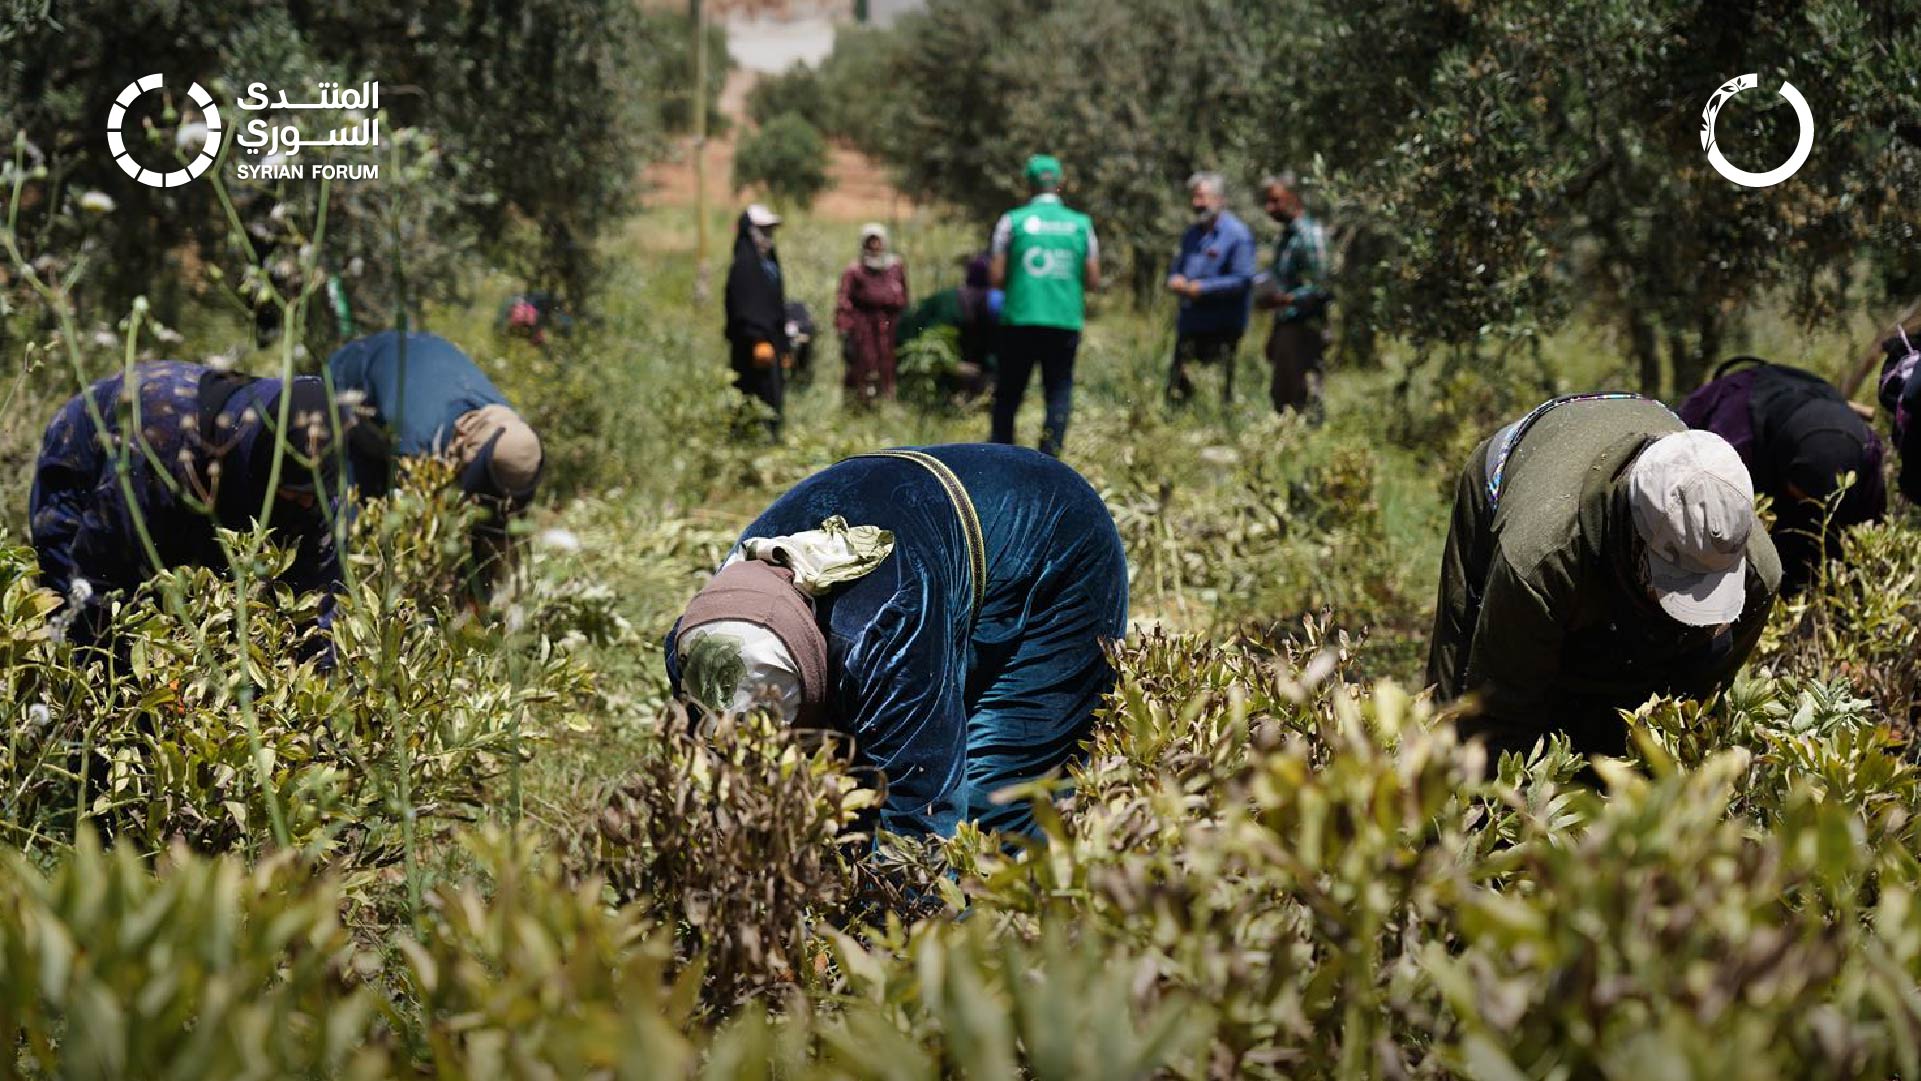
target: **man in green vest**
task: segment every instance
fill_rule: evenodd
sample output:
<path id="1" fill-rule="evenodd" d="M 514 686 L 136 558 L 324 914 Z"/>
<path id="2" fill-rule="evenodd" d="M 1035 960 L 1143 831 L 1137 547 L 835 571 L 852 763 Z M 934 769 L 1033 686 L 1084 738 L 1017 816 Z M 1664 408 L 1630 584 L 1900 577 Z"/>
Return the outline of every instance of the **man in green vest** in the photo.
<path id="1" fill-rule="evenodd" d="M 1073 368 L 1085 316 L 1085 291 L 1099 287 L 1098 245 L 1090 217 L 1066 207 L 1059 195 L 1064 174 L 1057 158 L 1038 154 L 1026 161 L 1025 176 L 1034 196 L 1028 203 L 1000 217 L 994 232 L 991 250 L 991 281 L 1005 292 L 996 390 L 992 418 L 992 442 L 1014 444 L 1015 418 L 1033 369 L 1040 367 L 1046 408 L 1039 450 L 1058 458 L 1071 410 Z"/>

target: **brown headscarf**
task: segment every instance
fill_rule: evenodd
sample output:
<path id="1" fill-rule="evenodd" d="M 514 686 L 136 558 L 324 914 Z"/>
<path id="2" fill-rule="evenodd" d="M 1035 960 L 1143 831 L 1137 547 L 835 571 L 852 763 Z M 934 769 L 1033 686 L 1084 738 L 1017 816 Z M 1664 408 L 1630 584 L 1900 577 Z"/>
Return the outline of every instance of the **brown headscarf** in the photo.
<path id="1" fill-rule="evenodd" d="M 828 664 L 826 639 L 817 624 L 811 599 L 794 587 L 792 570 L 757 560 L 745 559 L 723 567 L 689 603 L 680 623 L 680 634 L 700 625 L 728 619 L 763 626 L 777 637 L 796 661 L 802 690 L 801 720 L 809 721 L 826 701 Z"/>

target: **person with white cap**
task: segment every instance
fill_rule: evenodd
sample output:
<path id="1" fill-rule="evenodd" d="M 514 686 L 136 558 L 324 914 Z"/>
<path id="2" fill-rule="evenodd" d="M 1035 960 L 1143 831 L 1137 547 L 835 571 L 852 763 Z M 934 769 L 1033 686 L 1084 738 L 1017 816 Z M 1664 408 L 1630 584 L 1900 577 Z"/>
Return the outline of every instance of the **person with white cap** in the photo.
<path id="1" fill-rule="evenodd" d="M 1440 702 L 1468 699 L 1455 720 L 1462 735 L 1486 741 L 1491 770 L 1503 751 L 1526 752 L 1549 733 L 1564 733 L 1577 753 L 1620 756 L 1627 750 L 1627 727 L 1620 714 L 1656 695 L 1706 696 L 1730 681 L 1756 645 L 1780 586 L 1781 568 L 1774 547 L 1755 517 L 1752 481 L 1737 452 L 1717 434 L 1689 430 L 1665 406 L 1633 394 L 1582 394 L 1545 403 L 1478 446 L 1461 474 L 1443 564 L 1426 676 Z"/>
<path id="2" fill-rule="evenodd" d="M 821 470 L 784 494 L 748 526 L 721 568 L 690 602 L 666 640 L 665 661 L 674 691 L 709 710 L 767 708 L 789 724 L 851 736 L 856 763 L 885 779 L 880 823 L 895 832 L 951 835 L 962 820 L 1004 832 L 1032 832 L 1033 818 L 1027 801 L 996 801 L 997 791 L 1054 773 L 1080 756 L 1096 710 L 1115 681 L 1105 648 L 1126 631 L 1128 572 L 1120 535 L 1098 493 L 1068 465 L 1031 450 L 987 444 L 957 444 L 863 454 Z"/>
<path id="3" fill-rule="evenodd" d="M 843 383 L 849 404 L 865 404 L 894 397 L 896 378 L 895 328 L 910 297 L 904 264 L 899 255 L 889 249 L 887 230 L 882 224 L 870 222 L 862 226 L 860 254 L 843 272 L 838 286 L 835 309 L 835 326 L 842 339 L 846 369 Z"/>
<path id="4" fill-rule="evenodd" d="M 432 333 L 387 331 L 357 339 L 334 353 L 327 363 L 336 395 L 359 399 L 359 411 L 371 424 L 355 425 L 346 444 L 350 479 L 364 497 L 377 498 L 391 490 L 393 458 L 442 456 L 458 465 L 458 487 L 491 512 L 473 534 L 474 586 L 484 591 L 508 553 L 507 522 L 531 505 L 544 464 L 543 448 L 537 434 L 510 405 L 502 392 L 458 346 Z"/>
<path id="5" fill-rule="evenodd" d="M 779 438 L 786 377 L 787 312 L 783 277 L 774 235 L 783 220 L 762 204 L 749 205 L 739 218 L 733 256 L 724 292 L 725 333 L 730 345 L 730 364 L 735 376 L 735 387 L 742 393 L 762 401 L 775 414 L 768 422 L 769 435 Z"/>

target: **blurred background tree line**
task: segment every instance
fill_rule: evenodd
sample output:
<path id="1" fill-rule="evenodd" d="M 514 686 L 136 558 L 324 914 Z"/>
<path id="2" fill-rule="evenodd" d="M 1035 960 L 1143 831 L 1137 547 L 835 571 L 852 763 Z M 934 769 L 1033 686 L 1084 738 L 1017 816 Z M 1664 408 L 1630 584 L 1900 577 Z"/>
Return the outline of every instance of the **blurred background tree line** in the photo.
<path id="1" fill-rule="evenodd" d="M 983 226 L 1022 197 L 1019 161 L 1042 148 L 1067 160 L 1072 200 L 1094 215 L 1118 279 L 1150 298 L 1186 216 L 1182 180 L 1198 168 L 1228 172 L 1243 216 L 1259 220 L 1254 186 L 1266 171 L 1299 172 L 1336 238 L 1339 337 L 1350 360 L 1366 360 L 1375 333 L 1397 336 L 1456 367 L 1521 350 L 1578 314 L 1615 329 L 1647 390 L 1688 387 L 1739 339 L 1741 310 L 1761 293 L 1780 293 L 1811 323 L 1851 305 L 1893 304 L 1921 291 L 1920 202 L 1900 197 L 1921 175 L 1921 0 L 1730 3 L 1723 0 L 1501 0 L 1486 4 L 1352 0 L 935 0 L 887 29 L 843 26 L 831 58 L 756 85 L 737 178 L 804 204 L 825 182 L 822 136 L 847 140 L 887 163 L 908 195 L 952 206 Z M 275 87 L 379 79 L 393 138 L 380 184 L 336 186 L 324 263 L 347 279 L 363 320 L 386 323 L 403 305 L 455 295 L 486 264 L 583 303 L 594 286 L 594 236 L 634 204 L 641 167 L 691 121 L 691 22 L 680 5 L 645 10 L 631 0 L 562 0 L 292 3 L 76 0 L 10 6 L 0 17 L 0 134 L 23 133 L 49 177 L 22 211 L 21 235 L 47 253 L 79 250 L 98 263 L 81 296 L 109 314 L 148 290 L 165 322 L 196 275 L 160 272 L 186 257 L 273 274 L 305 240 L 289 223 L 313 221 L 314 184 L 235 190 L 253 252 L 237 245 L 208 184 L 159 191 L 132 184 L 108 158 L 99 122 L 122 85 L 152 71 L 203 82 L 225 101 L 256 79 Z M 1797 122 L 1775 90 L 1789 78 L 1808 96 L 1817 124 L 1815 154 L 1792 180 L 1767 190 L 1740 189 L 1711 171 L 1700 144 L 1701 108 L 1718 85 L 1747 71 L 1762 82 L 1721 111 L 1717 136 L 1736 166 L 1769 169 L 1794 146 Z M 707 36 L 709 105 L 727 76 L 724 33 Z M 104 217 L 57 213 L 84 191 L 107 193 L 117 209 Z M 160 115 L 151 137 L 165 143 L 175 118 Z M 86 236 L 54 236 L 77 217 Z"/>
<path id="2" fill-rule="evenodd" d="M 295 253 L 315 219 L 319 183 L 227 182 L 247 241 L 239 240 L 211 183 L 156 190 L 133 183 L 113 162 L 103 136 L 105 117 L 122 86 L 153 71 L 165 74 L 168 95 L 146 94 L 130 113 L 128 142 L 142 162 L 164 162 L 191 142 L 179 133 L 187 83 L 200 81 L 218 102 L 233 102 L 255 81 L 298 101 L 324 78 L 349 87 L 379 81 L 383 119 L 379 183 L 334 184 L 321 262 L 344 280 L 362 329 L 393 323 L 400 309 L 457 297 L 483 267 L 497 267 L 579 303 L 593 289 L 596 234 L 633 208 L 642 166 L 668 153 L 668 136 L 688 130 L 692 114 L 692 25 L 684 11 L 643 10 L 631 0 L 440 0 L 408 4 L 371 0 L 266 4 L 243 0 L 165 0 L 131 5 L 103 0 L 51 0 L 0 8 L 0 131 L 7 158 L 45 169 L 43 182 L 27 185 L 17 229 L 31 257 L 90 262 L 74 293 L 93 319 L 117 319 L 134 296 L 148 294 L 163 324 L 180 314 L 184 284 L 201 280 L 182 261 L 220 266 L 238 283 L 249 268 L 297 290 Z M 708 103 L 717 100 L 728 70 L 724 30 L 713 26 L 706 35 Z M 111 214 L 65 214 L 89 191 L 111 198 Z M 247 114 L 223 114 L 230 144 Z M 327 315 L 309 321 L 321 333 L 337 327 Z"/>
<path id="3" fill-rule="evenodd" d="M 1311 201 L 1335 227 L 1341 308 L 1350 354 L 1380 331 L 1470 363 L 1529 342 L 1581 313 L 1613 327 L 1628 346 L 1645 389 L 1692 386 L 1732 343 L 1742 306 L 1764 292 L 1786 290 L 1799 317 L 1819 322 L 1849 304 L 1894 302 L 1921 291 L 1921 201 L 1901 197 L 1921 179 L 1921 5 L 1910 0 L 1731 3 L 1720 0 L 1615 0 L 1579 5 L 1533 0 L 1479 4 L 1358 0 L 934 0 L 890 31 L 845 35 L 822 68 L 761 83 L 751 106 L 757 121 L 791 112 L 891 163 L 908 194 L 946 201 L 984 222 L 1024 197 L 1017 169 L 1025 154 L 1046 148 L 1067 161 L 1071 199 L 1096 217 L 1105 250 L 1122 259 L 1138 296 L 1150 295 L 1185 219 L 1184 177 L 1197 169 L 1221 168 L 1239 183 L 1237 205 L 1253 216 L 1258 178 L 1283 167 L 1307 177 Z M 1808 97 L 1816 122 L 1814 155 L 1790 181 L 1765 190 L 1740 189 L 1711 170 L 1700 142 L 1702 106 L 1721 83 L 1751 71 L 1761 82 L 1721 110 L 1716 135 L 1734 165 L 1759 171 L 1785 160 L 1799 134 L 1793 111 L 1775 91 L 1788 78 Z"/>

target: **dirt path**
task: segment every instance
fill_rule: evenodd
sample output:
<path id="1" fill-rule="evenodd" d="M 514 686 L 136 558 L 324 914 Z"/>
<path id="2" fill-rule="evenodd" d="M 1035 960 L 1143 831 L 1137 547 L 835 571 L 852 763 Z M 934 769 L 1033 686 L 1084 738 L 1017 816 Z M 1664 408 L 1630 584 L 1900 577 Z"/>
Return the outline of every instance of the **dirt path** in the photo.
<path id="1" fill-rule="evenodd" d="M 761 75 L 779 72 L 797 62 L 817 63 L 832 50 L 835 19 L 823 14 L 813 13 L 787 19 L 732 17 L 728 20 L 729 51 L 739 66 L 731 73 L 720 99 L 720 108 L 734 124 L 730 135 L 709 140 L 706 150 L 706 191 L 709 207 L 723 208 L 745 199 L 732 191 L 732 170 L 736 135 L 746 128 L 745 103 L 748 92 Z M 912 211 L 912 203 L 894 189 L 884 168 L 851 147 L 836 143 L 831 149 L 829 165 L 830 186 L 813 205 L 812 212 L 819 219 L 847 222 L 894 218 Z M 650 205 L 681 207 L 694 205 L 693 139 L 679 139 L 673 158 L 649 167 L 644 175 L 651 189 L 646 199 Z"/>

